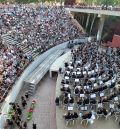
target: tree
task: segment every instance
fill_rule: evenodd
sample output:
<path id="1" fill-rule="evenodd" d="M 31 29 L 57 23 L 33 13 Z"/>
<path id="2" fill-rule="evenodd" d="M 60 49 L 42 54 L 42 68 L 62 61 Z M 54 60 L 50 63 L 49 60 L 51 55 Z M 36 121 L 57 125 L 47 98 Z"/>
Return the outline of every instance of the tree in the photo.
<path id="1" fill-rule="evenodd" d="M 6 3 L 6 0 L 0 0 L 0 3 Z"/>
<path id="2" fill-rule="evenodd" d="M 107 5 L 114 5 L 114 2 L 117 0 L 108 0 L 110 1 L 106 0 L 101 0 L 101 4 L 109 6 Z"/>

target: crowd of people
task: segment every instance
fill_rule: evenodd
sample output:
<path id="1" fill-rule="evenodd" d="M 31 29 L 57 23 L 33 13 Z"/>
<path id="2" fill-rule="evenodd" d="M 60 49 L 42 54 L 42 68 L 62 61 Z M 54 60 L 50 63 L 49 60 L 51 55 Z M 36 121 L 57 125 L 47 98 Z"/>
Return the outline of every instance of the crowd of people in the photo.
<path id="1" fill-rule="evenodd" d="M 25 96 L 21 96 L 21 98 L 20 102 L 14 102 L 14 103 L 12 102 L 8 105 L 10 105 L 10 111 L 8 111 L 12 113 L 11 114 L 9 118 L 9 113 L 6 120 L 6 123 L 5 128 L 7 129 L 11 128 L 10 129 L 18 128 L 16 129 L 28 129 L 28 126 L 27 119 L 23 114 L 27 108 L 27 101 L 29 101 L 29 96 L 27 90 L 24 95 Z M 32 129 L 36 129 L 37 128 L 37 124 L 34 122 L 33 121 L 32 128 Z M 24 116 L 24 118 L 22 117 Z"/>
<path id="2" fill-rule="evenodd" d="M 106 118 L 113 115 L 115 116 L 115 120 L 119 120 L 120 116 L 120 87 L 118 86 L 120 82 L 117 78 L 118 74 L 118 72 L 120 69 L 120 64 L 118 59 L 116 58 L 119 56 L 116 50 L 109 48 L 104 51 L 101 50 L 98 43 L 87 43 L 83 44 L 82 44 L 77 48 L 75 48 L 71 50 L 71 56 L 72 58 L 70 62 L 65 62 L 65 64 L 64 68 L 59 68 L 61 75 L 63 78 L 61 81 L 60 96 L 56 97 L 56 105 L 62 106 L 67 112 L 64 116 L 64 117 L 67 122 L 67 124 L 72 120 L 76 120 L 77 118 L 81 119 L 81 123 L 84 121 L 88 122 L 93 123 L 94 119 L 98 119 L 102 116 Z"/>
<path id="3" fill-rule="evenodd" d="M 11 5 L 9 6 L 1 6 L 0 9 L 1 13 L 0 14 L 0 102 L 3 102 L 9 91 L 12 87 L 17 78 L 18 78 L 26 67 L 34 60 L 33 53 L 37 53 L 40 54 L 52 47 L 59 44 L 72 39 L 79 38 L 83 35 L 82 29 L 80 29 L 74 20 L 71 16 L 63 7 L 51 6 L 40 6 L 18 5 Z M 4 39 L 5 35 L 10 35 L 8 36 L 14 40 L 12 41 L 16 41 L 15 43 L 11 41 L 11 44 L 7 43 Z M 23 48 L 26 48 L 30 50 L 26 52 Z"/>
<path id="4" fill-rule="evenodd" d="M 0 101 L 1 101 L 6 97 L 8 92 L 11 88 L 14 83 L 21 73 L 25 68 L 31 61 L 27 56 L 22 53 L 22 50 L 18 49 L 20 48 L 15 48 L 11 46 L 3 45 L 3 48 L 1 50 L 0 65 L 0 86 L 1 84 L 0 91 L 1 89 L 0 96 Z"/>
<path id="5" fill-rule="evenodd" d="M 13 103 L 12 101 L 9 105 L 12 107 L 10 107 L 10 111 L 9 112 L 11 112 L 11 116 L 6 119 L 6 123 L 5 128 L 11 128 L 12 129 L 18 127 L 18 129 L 27 129 L 27 121 L 26 120 L 24 121 L 22 117 L 23 113 L 23 111 L 26 107 L 27 106 L 27 102 L 29 98 L 28 92 L 26 92 L 24 96 L 21 96 L 21 100 L 18 104 L 18 102 Z M 8 114 L 9 117 L 9 113 Z"/>

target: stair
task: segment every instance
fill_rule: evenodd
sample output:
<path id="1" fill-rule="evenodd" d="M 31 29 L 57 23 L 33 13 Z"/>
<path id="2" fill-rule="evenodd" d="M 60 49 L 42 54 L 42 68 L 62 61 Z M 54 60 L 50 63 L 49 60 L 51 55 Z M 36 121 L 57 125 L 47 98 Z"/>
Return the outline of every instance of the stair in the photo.
<path id="1" fill-rule="evenodd" d="M 24 53 L 26 53 L 30 51 L 30 50 L 27 46 L 23 49 L 22 49 Z"/>
<path id="2" fill-rule="evenodd" d="M 29 48 L 25 45 L 20 46 L 22 45 L 16 41 L 16 40 L 11 37 L 9 33 L 2 35 L 2 38 L 5 43 L 15 45 L 13 44 L 17 44 L 19 48 L 20 47 L 22 49 L 25 54 L 33 55 L 31 56 L 34 58 L 35 58 L 40 54 L 37 52 L 32 52 L 30 48 Z"/>
<path id="3" fill-rule="evenodd" d="M 37 86 L 40 81 L 48 71 L 50 68 L 50 67 L 55 60 L 59 57 L 60 57 L 60 55 L 65 51 L 61 50 L 56 50 L 56 51 L 52 53 L 47 57 L 46 57 L 44 61 L 38 65 L 36 69 L 26 78 L 25 82 L 28 88 L 28 91 L 29 95 L 33 95 L 35 93 Z M 38 54 L 37 52 L 36 55 Z"/>
<path id="4" fill-rule="evenodd" d="M 30 84 L 28 88 L 28 94 L 30 95 L 34 95 L 35 91 L 36 88 L 34 84 Z"/>
<path id="5" fill-rule="evenodd" d="M 15 44 L 19 44 L 19 42 L 18 42 L 14 39 L 8 34 L 4 34 L 3 36 L 2 34 L 2 38 L 5 43 L 14 45 Z"/>
<path id="6" fill-rule="evenodd" d="M 39 54 L 37 51 L 36 53 L 32 53 L 33 58 L 35 59 Z"/>

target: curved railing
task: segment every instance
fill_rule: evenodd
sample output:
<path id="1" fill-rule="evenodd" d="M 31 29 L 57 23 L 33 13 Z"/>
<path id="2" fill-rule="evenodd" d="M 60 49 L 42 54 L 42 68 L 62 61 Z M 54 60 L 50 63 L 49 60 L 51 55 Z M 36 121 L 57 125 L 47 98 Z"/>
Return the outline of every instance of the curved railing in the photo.
<path id="1" fill-rule="evenodd" d="M 0 129 L 3 129 L 3 127 L 5 123 L 6 119 L 6 115 L 8 112 L 10 107 L 9 103 L 11 102 L 15 102 L 16 99 L 22 87 L 23 87 L 25 78 L 31 73 L 32 73 L 39 64 L 43 62 L 46 57 L 51 54 L 57 50 L 63 49 L 67 48 L 67 44 L 70 42 L 68 41 L 66 42 L 65 42 L 54 47 L 48 50 L 42 54 L 35 58 L 35 60 L 27 67 L 19 78 L 15 83 L 11 91 L 5 100 L 5 101 L 1 108 L 0 123 Z M 84 42 L 85 41 L 86 43 L 87 39 L 88 38 L 83 39 L 85 38 L 81 39 L 77 39 L 71 41 L 73 41 L 73 44 L 80 42 Z"/>
<path id="2" fill-rule="evenodd" d="M 30 59 L 27 63 L 24 63 L 26 64 L 21 67 L 23 68 L 19 70 L 19 74 L 16 75 L 15 73 L 14 80 L 10 82 L 13 82 L 8 84 L 10 85 L 4 89 L 6 90 L 2 91 L 4 92 L 0 91 L 2 92 L 0 98 L 0 103 L 3 103 L 6 97 L 9 93 L 15 83 L 19 78 L 20 76 L 27 67 L 32 63 L 33 59 L 35 60 L 36 57 L 34 59 L 33 57 L 31 61 Z M 41 52 L 38 53 L 40 54 L 36 55 L 38 56 L 48 50 L 57 45 L 62 43 L 63 42 L 67 42 L 64 40 L 59 40 L 61 41 L 57 41 L 56 44 L 53 45 L 48 48 L 46 48 L 48 49 Z M 3 90 L 5 86 L 3 85 L 2 84 L 0 88 L 2 89 L 3 86 Z M 20 47 L 19 45 L 18 47 Z M 32 57 L 32 55 L 30 56 Z M 72 40 L 72 39 L 71 38 L 71 40 Z M 73 40 L 74 40 L 74 39 L 73 38 Z M 17 73 L 18 73 L 18 72 L 17 71 Z M 4 82 L 3 83 L 4 85 Z M 6 85 L 7 85 L 7 84 L 6 83 Z"/>

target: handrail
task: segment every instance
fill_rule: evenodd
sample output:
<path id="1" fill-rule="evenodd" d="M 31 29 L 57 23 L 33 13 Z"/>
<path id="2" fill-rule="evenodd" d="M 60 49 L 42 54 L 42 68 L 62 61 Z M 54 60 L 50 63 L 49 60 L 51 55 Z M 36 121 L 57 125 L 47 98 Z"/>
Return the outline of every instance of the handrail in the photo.
<path id="1" fill-rule="evenodd" d="M 73 8 L 86 9 L 90 9 L 97 10 L 101 10 L 114 11 L 120 11 L 120 7 L 115 7 L 109 6 L 105 8 L 106 7 L 98 6 L 88 6 L 74 5 L 64 5 L 65 8 Z"/>
<path id="2" fill-rule="evenodd" d="M 65 9 L 69 11 L 76 12 L 90 13 L 92 13 L 102 15 L 109 15 L 116 16 L 120 16 L 120 12 L 119 14 L 120 10 L 118 11 L 114 10 L 110 10 L 96 9 L 88 8 L 84 7 L 86 8 L 83 7 L 83 8 L 71 6 L 66 6 Z"/>

